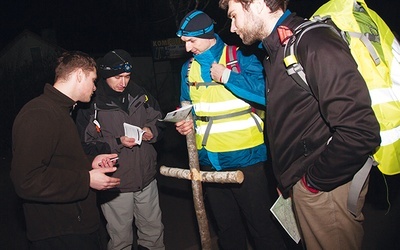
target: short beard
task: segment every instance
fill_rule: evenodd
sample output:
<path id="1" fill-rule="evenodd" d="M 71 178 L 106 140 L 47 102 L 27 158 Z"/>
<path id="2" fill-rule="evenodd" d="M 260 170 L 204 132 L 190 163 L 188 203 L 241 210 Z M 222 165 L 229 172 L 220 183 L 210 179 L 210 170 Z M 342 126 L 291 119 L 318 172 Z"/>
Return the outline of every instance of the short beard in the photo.
<path id="1" fill-rule="evenodd" d="M 250 45 L 254 43 L 259 40 L 256 34 L 252 31 L 247 28 L 245 29 L 247 30 L 243 30 L 241 34 L 242 36 L 242 42 L 246 45 Z"/>
<path id="2" fill-rule="evenodd" d="M 261 22 L 257 22 L 253 20 L 254 22 L 248 24 L 244 26 L 244 27 L 241 31 L 240 29 L 242 36 L 242 42 L 247 45 L 250 45 L 258 41 L 261 41 L 264 37 L 264 35 L 262 33 L 264 29 L 264 24 Z"/>

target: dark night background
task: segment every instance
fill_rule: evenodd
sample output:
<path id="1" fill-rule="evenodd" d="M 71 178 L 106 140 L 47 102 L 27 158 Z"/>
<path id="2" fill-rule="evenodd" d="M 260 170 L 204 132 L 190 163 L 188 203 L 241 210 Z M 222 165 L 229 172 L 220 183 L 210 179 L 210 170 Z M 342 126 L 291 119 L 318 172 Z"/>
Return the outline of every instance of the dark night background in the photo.
<path id="1" fill-rule="evenodd" d="M 1 29 L 0 40 L 0 50 L 23 30 L 27 29 L 40 35 L 44 35 L 49 39 L 56 41 L 59 46 L 68 50 L 81 50 L 88 53 L 102 53 L 118 47 L 123 48 L 135 55 L 150 55 L 150 41 L 164 38 L 175 37 L 175 32 L 181 19 L 188 11 L 193 9 L 196 5 L 207 13 L 218 23 L 215 30 L 229 37 L 229 23 L 223 10 L 219 9 L 217 0 L 146 0 L 142 1 L 134 0 L 60 0 L 56 1 L 52 0 L 3 0 L 0 9 L 0 25 Z M 398 0 L 367 0 L 367 4 L 384 18 L 388 25 L 399 34 L 399 24 L 398 19 L 400 15 Z M 291 0 L 288 8 L 307 18 L 322 4 L 327 1 L 319 0 Z"/>
<path id="2" fill-rule="evenodd" d="M 28 30 L 38 35 L 43 39 L 57 45 L 66 50 L 80 50 L 86 52 L 96 58 L 113 49 L 120 48 L 125 49 L 135 57 L 152 57 L 152 50 L 151 41 L 169 38 L 176 38 L 175 32 L 182 18 L 191 10 L 196 8 L 205 11 L 216 21 L 215 30 L 229 44 L 240 44 L 240 39 L 229 31 L 230 22 L 226 17 L 226 12 L 218 7 L 218 0 L 82 0 L 2 0 L 0 7 L 0 57 L 6 53 L 7 49 L 24 30 Z M 42 92 L 44 83 L 53 81 L 52 69 L 48 67 L 37 71 L 37 64 L 16 72 L 6 72 L 8 77 L 0 77 L 2 93 L 6 93 L 0 100 L 0 116 L 2 120 L 0 124 L 0 152 L 4 153 L 9 150 L 12 121 L 19 110 L 25 103 Z M 381 16 L 396 34 L 399 34 L 400 0 L 367 0 L 367 4 Z M 290 0 L 289 9 L 304 17 L 308 17 L 327 0 Z M 173 70 L 179 71 L 183 60 L 176 60 L 171 63 Z M 172 80 L 165 88 L 179 88 Z M 167 102 L 173 99 L 180 94 L 174 90 L 174 96 L 171 96 Z M 166 108 L 174 107 L 175 103 L 169 103 Z"/>
<path id="3" fill-rule="evenodd" d="M 135 57 L 152 57 L 151 41 L 177 37 L 175 33 L 182 18 L 190 11 L 196 8 L 204 11 L 216 21 L 215 30 L 229 44 L 240 44 L 240 40 L 236 35 L 229 32 L 230 22 L 226 17 L 226 12 L 218 7 L 218 0 L 15 0 L 2 0 L 0 4 L 0 58 L 5 54 L 12 43 L 23 31 L 28 30 L 40 36 L 44 39 L 66 50 L 81 50 L 96 58 L 113 49 L 122 48 Z M 0 104 L 0 249 L 25 249 L 24 234 L 20 226 L 24 224 L 20 205 L 12 187 L 9 177 L 9 164 L 11 157 L 11 127 L 16 114 L 25 103 L 42 92 L 44 83 L 53 81 L 53 68 L 45 64 L 25 67 L 14 72 L 3 70 L 6 74 L 0 76 L 1 97 Z M 386 212 L 387 207 L 386 200 L 378 200 L 386 191 L 379 173 L 372 173 L 369 194 L 374 202 L 369 201 L 367 213 L 366 242 L 371 244 L 364 249 L 400 249 L 400 241 L 397 236 L 397 231 L 400 215 L 398 211 L 400 198 L 390 212 Z M 171 239 L 173 232 L 189 232 L 197 227 L 189 222 L 180 223 L 179 218 L 186 216 L 188 209 L 193 209 L 190 193 L 187 188 L 182 194 L 173 189 L 174 197 L 169 196 L 170 186 L 165 185 L 161 192 L 161 204 L 172 208 L 163 210 L 166 221 L 166 238 Z M 379 14 L 396 34 L 400 35 L 400 0 L 365 0 L 368 6 Z M 304 17 L 308 17 L 327 0 L 290 0 L 288 9 Z M 184 145 L 184 137 L 170 141 L 162 147 L 163 156 L 170 160 L 162 160 L 163 164 L 177 164 L 176 160 L 183 155 L 176 147 Z M 170 111 L 170 107 L 179 104 L 179 94 L 174 91 L 160 91 L 162 97 L 174 93 L 166 100 L 175 100 L 162 107 L 164 112 Z M 399 197 L 399 175 L 387 179 L 391 189 L 388 197 Z M 187 198 L 186 211 L 181 213 L 182 201 L 176 201 L 177 192 Z M 170 61 L 172 70 L 179 71 L 183 60 Z M 163 87 L 179 89 L 179 80 L 175 79 Z M 177 238 L 171 241 L 193 241 L 177 234 Z M 181 185 L 179 181 L 166 181 L 170 185 Z M 175 129 L 171 128 L 169 133 L 175 133 Z M 187 164 L 187 160 L 183 159 L 182 165 Z M 379 207 L 371 209 L 371 204 Z M 163 185 L 162 178 L 159 183 Z"/>

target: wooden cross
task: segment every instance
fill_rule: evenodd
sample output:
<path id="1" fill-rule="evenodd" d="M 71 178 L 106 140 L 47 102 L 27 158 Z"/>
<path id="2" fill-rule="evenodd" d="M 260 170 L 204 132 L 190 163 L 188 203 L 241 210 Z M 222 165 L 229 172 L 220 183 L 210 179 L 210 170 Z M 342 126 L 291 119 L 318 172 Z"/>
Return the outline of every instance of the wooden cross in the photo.
<path id="1" fill-rule="evenodd" d="M 222 172 L 212 171 L 200 171 L 199 163 L 194 130 L 192 132 L 186 135 L 186 139 L 189 159 L 189 169 L 174 168 L 163 166 L 160 167 L 160 173 L 165 176 L 191 180 L 194 206 L 199 227 L 199 230 L 202 248 L 204 250 L 211 250 L 211 240 L 207 217 L 204 205 L 203 194 L 201 182 L 228 183 L 242 183 L 244 179 L 244 174 L 240 171 L 226 171 Z M 189 102 L 182 102 L 182 107 L 190 104 Z M 187 119 L 192 120 L 193 118 L 190 114 Z"/>

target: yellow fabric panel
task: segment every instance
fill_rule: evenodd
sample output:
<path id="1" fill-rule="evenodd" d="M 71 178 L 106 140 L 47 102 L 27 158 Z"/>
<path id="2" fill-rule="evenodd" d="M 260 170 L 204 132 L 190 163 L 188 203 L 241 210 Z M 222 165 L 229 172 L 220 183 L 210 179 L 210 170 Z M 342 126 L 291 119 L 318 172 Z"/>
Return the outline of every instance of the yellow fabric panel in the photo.
<path id="1" fill-rule="evenodd" d="M 378 28 L 380 40 L 384 57 L 377 67 L 370 56 L 368 51 L 364 45 L 359 39 L 351 38 L 350 43 L 351 52 L 358 65 L 358 68 L 365 80 L 369 91 L 383 89 L 392 91 L 393 81 L 390 74 L 392 67 L 392 63 L 400 63 L 394 60 L 393 47 L 396 46 L 394 34 L 380 16 L 374 11 L 368 8 L 364 0 L 357 0 L 375 23 Z M 338 28 L 344 31 L 360 32 L 360 28 L 353 14 L 353 8 L 354 0 L 331 0 L 319 8 L 312 16 L 330 16 Z M 393 101 L 385 103 L 380 103 L 372 107 L 380 125 L 382 131 L 388 131 L 399 127 L 400 119 L 400 101 L 396 99 L 396 95 L 392 94 Z M 378 151 L 374 155 L 375 159 L 379 162 L 379 168 L 382 173 L 389 175 L 400 173 L 400 140 L 397 140 L 395 143 L 379 147 Z"/>
<path id="2" fill-rule="evenodd" d="M 392 175 L 399 174 L 400 172 L 400 155 L 398 151 L 400 147 L 400 140 L 399 140 L 394 143 L 386 146 L 383 146 L 379 147 L 379 149 L 374 155 L 375 160 L 379 163 L 378 166 L 379 170 L 383 173 L 387 175 Z"/>
<path id="3" fill-rule="evenodd" d="M 233 133 L 229 132 L 214 134 L 210 134 L 208 138 L 207 144 L 205 147 L 208 151 L 213 152 L 230 152 L 238 150 L 246 149 L 254 147 L 260 145 L 264 142 L 262 134 L 257 130 L 259 129 L 255 126 L 249 129 L 241 130 L 237 130 Z M 203 137 L 197 134 L 196 135 L 196 140 L 197 148 L 200 149 L 202 148 L 202 143 Z"/>
<path id="4" fill-rule="evenodd" d="M 207 140 L 205 148 L 212 152 L 230 152 L 254 147 L 260 145 L 264 142 L 263 132 L 258 129 L 257 125 L 249 113 L 243 115 L 214 120 Z M 191 84 L 189 90 L 191 99 L 197 116 L 216 116 L 230 114 L 250 109 L 250 105 L 235 96 L 221 84 L 216 84 L 205 86 L 203 85 L 204 81 L 201 77 L 201 66 L 194 60 L 190 67 L 188 78 L 190 83 L 201 83 L 196 86 L 196 84 Z M 205 127 L 208 123 L 196 119 L 196 140 L 197 148 L 201 150 L 205 131 Z M 225 47 L 221 57 L 219 63 L 226 65 Z M 263 128 L 263 121 L 259 119 L 260 126 Z"/>
<path id="5" fill-rule="evenodd" d="M 378 105 L 375 105 L 372 107 L 374 111 L 377 118 L 379 118 L 380 127 L 381 131 L 384 131 L 392 129 L 400 126 L 400 103 L 398 102 L 390 102 L 388 103 L 382 103 Z"/>

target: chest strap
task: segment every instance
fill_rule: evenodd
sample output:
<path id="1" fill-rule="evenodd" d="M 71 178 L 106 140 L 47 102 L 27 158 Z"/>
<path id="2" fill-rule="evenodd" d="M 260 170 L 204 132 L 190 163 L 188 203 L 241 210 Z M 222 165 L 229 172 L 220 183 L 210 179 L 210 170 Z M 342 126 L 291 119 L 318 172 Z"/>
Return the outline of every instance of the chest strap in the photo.
<path id="1" fill-rule="evenodd" d="M 200 88 L 198 87 L 205 86 L 205 87 L 212 86 L 217 86 L 222 84 L 215 82 L 194 82 L 193 81 L 192 86 L 195 86 L 197 90 L 198 89 Z"/>
<path id="2" fill-rule="evenodd" d="M 256 119 L 255 115 L 251 112 L 251 108 L 244 110 L 233 113 L 223 115 L 213 116 L 199 116 L 195 115 L 195 120 L 199 120 L 204 122 L 208 122 L 202 143 L 202 146 L 206 146 L 206 145 L 212 125 L 214 120 L 218 120 L 223 119 L 234 117 L 250 113 L 251 116 L 254 120 L 256 124 L 259 131 L 262 132 L 262 127 L 258 120 Z"/>

